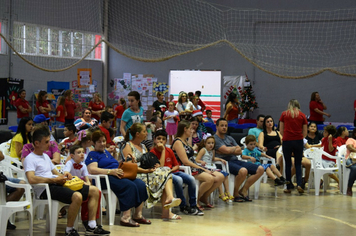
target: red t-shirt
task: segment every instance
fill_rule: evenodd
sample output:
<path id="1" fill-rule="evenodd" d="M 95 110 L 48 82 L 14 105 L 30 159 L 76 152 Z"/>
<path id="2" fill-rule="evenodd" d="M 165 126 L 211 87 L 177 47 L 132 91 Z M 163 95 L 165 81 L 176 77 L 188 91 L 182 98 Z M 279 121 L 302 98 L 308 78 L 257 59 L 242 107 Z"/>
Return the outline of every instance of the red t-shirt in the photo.
<path id="1" fill-rule="evenodd" d="M 334 148 L 334 149 L 331 153 L 329 150 L 329 142 L 328 137 L 324 137 L 322 140 L 322 144 L 323 150 L 333 156 L 335 156 L 337 148 L 337 143 L 336 138 L 332 138 L 332 145 Z M 322 155 L 322 159 L 331 161 L 336 162 L 336 160 L 335 159 L 331 159 L 326 156 Z"/>
<path id="2" fill-rule="evenodd" d="M 314 121 L 322 121 L 322 122 L 324 121 L 323 116 L 323 115 L 316 112 L 314 111 L 317 107 L 320 111 L 323 111 L 324 109 L 323 104 L 319 102 L 315 101 L 311 101 L 309 105 L 310 113 L 310 115 L 309 120 Z"/>
<path id="3" fill-rule="evenodd" d="M 28 109 L 30 106 L 28 101 L 24 100 L 23 100 L 20 98 L 18 98 L 15 103 L 15 105 L 17 108 L 17 118 L 29 117 L 29 113 L 22 113 L 19 108 L 19 106 L 21 106 L 25 109 Z"/>
<path id="4" fill-rule="evenodd" d="M 69 119 L 74 119 L 75 117 L 75 110 L 77 107 L 74 101 L 72 100 L 65 99 L 65 105 L 67 114 L 66 118 Z"/>
<path id="5" fill-rule="evenodd" d="M 117 112 L 116 115 L 116 119 L 121 119 L 122 117 L 122 115 L 124 111 L 124 107 L 121 105 L 119 105 L 115 107 L 115 111 Z"/>
<path id="6" fill-rule="evenodd" d="M 171 169 L 175 166 L 179 166 L 179 164 L 172 150 L 172 149 L 166 147 L 165 150 L 165 162 L 164 166 L 166 166 L 170 168 Z M 161 151 L 160 153 L 155 147 L 149 152 L 152 152 L 154 154 L 160 159 L 161 155 Z M 178 170 L 174 172 L 178 172 L 180 170 Z"/>
<path id="7" fill-rule="evenodd" d="M 106 138 L 106 143 L 111 145 L 115 145 L 115 144 L 111 139 L 109 131 L 105 128 L 103 126 L 99 125 L 99 127 L 104 134 L 105 134 Z"/>
<path id="8" fill-rule="evenodd" d="M 100 111 L 104 109 L 105 108 L 105 104 L 103 102 L 97 103 L 96 103 L 92 101 L 90 101 L 89 106 L 90 107 L 92 111 Z M 98 121 L 100 121 L 100 117 L 94 114 L 92 114 L 92 118 L 94 118 Z"/>
<path id="9" fill-rule="evenodd" d="M 59 111 L 60 112 L 60 116 L 56 118 L 56 121 L 63 122 L 65 122 L 65 114 L 64 109 L 62 105 L 59 105 L 56 109 L 57 115 Z"/>
<path id="10" fill-rule="evenodd" d="M 69 139 L 64 140 L 65 149 L 69 149 L 73 144 L 74 146 L 74 144 L 77 139 L 76 136 L 75 138 L 71 140 Z"/>
<path id="11" fill-rule="evenodd" d="M 292 118 L 290 114 L 285 111 L 281 113 L 280 121 L 284 123 L 283 141 L 300 140 L 304 139 L 303 134 L 303 125 L 307 125 L 307 120 L 305 114 L 300 111 L 299 110 L 299 115 Z"/>
<path id="12" fill-rule="evenodd" d="M 233 105 L 232 109 L 230 111 L 227 116 L 227 120 L 229 121 L 235 119 L 236 117 L 237 119 L 240 113 L 240 110 L 238 106 L 237 105 Z"/>
<path id="13" fill-rule="evenodd" d="M 347 141 L 349 137 L 345 136 L 345 138 L 339 137 L 336 138 L 336 142 L 337 146 L 341 146 L 346 144 L 346 140 Z"/>
<path id="14" fill-rule="evenodd" d="M 47 119 L 49 116 L 48 112 L 44 113 L 41 112 L 39 108 L 41 106 L 45 108 L 47 108 L 49 104 L 50 103 L 46 100 L 41 104 L 39 104 L 39 101 L 36 101 L 36 107 L 39 115 L 40 114 L 44 114 L 44 115 Z"/>

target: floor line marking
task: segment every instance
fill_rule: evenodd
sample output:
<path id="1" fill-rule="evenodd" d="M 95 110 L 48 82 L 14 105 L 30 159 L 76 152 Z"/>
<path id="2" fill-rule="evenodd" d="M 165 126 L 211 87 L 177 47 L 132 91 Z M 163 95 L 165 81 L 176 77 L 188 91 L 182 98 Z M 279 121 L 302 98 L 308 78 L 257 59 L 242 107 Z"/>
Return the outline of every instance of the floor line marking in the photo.
<path id="1" fill-rule="evenodd" d="M 340 220 L 335 218 L 322 215 L 314 214 L 312 215 L 318 216 L 322 218 L 323 218 L 339 222 L 340 223 L 345 224 L 351 227 L 356 229 L 356 225 Z"/>

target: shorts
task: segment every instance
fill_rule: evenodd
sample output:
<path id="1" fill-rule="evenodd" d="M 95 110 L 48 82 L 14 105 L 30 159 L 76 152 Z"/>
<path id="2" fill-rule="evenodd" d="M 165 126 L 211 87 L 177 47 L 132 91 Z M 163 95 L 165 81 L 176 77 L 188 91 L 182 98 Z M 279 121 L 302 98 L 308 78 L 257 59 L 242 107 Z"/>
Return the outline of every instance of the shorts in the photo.
<path id="1" fill-rule="evenodd" d="M 57 200 L 64 203 L 69 204 L 71 204 L 72 200 L 73 199 L 71 199 L 74 192 L 80 192 L 82 195 L 82 200 L 83 202 L 87 200 L 89 192 L 89 185 L 83 185 L 83 188 L 77 191 L 74 191 L 68 188 L 64 187 L 60 185 L 53 184 L 49 184 L 49 189 L 51 194 L 52 200 Z M 45 190 L 41 195 L 40 198 L 41 199 L 47 199 L 47 194 Z"/>
<path id="2" fill-rule="evenodd" d="M 333 168 L 337 166 L 335 162 L 328 160 L 326 160 L 322 159 L 322 162 L 323 168 Z"/>
<path id="3" fill-rule="evenodd" d="M 271 167 L 272 164 L 261 164 L 261 165 L 264 169 L 265 172 L 267 169 L 267 168 Z"/>
<path id="4" fill-rule="evenodd" d="M 6 185 L 6 193 L 10 194 L 16 191 L 16 188 L 11 187 Z M 21 180 L 20 179 L 12 178 L 7 178 L 9 182 L 15 183 L 19 184 L 17 183 L 20 183 Z"/>
<path id="5" fill-rule="evenodd" d="M 230 160 L 229 162 L 228 160 L 229 168 L 230 173 L 234 175 L 238 175 L 239 170 L 242 168 L 246 168 L 249 174 L 253 175 L 256 174 L 257 168 L 258 170 L 259 165 L 238 160 Z"/>

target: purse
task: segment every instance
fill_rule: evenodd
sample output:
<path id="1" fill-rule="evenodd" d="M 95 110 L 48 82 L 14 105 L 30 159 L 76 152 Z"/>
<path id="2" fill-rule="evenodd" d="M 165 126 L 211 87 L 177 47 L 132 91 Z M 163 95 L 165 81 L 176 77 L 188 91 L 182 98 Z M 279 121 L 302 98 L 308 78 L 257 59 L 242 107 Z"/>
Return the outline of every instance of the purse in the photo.
<path id="1" fill-rule="evenodd" d="M 348 159 L 346 161 L 346 167 L 349 167 L 355 164 L 356 164 L 356 154 L 355 152 L 351 152 L 349 155 Z"/>
<path id="2" fill-rule="evenodd" d="M 70 180 L 66 180 L 66 181 L 63 186 L 68 188 L 74 191 L 77 191 L 83 188 L 84 182 L 83 180 L 76 176 L 72 176 L 74 177 Z"/>
<path id="3" fill-rule="evenodd" d="M 124 174 L 120 177 L 122 178 L 131 179 L 129 180 L 134 180 L 136 179 L 138 167 L 136 163 L 130 162 L 121 162 L 119 166 L 119 168 L 123 170 Z"/>
<path id="4" fill-rule="evenodd" d="M 147 152 L 142 155 L 139 160 L 136 161 L 140 162 L 140 167 L 144 169 L 149 169 L 154 168 L 157 163 L 160 164 L 160 162 L 155 154 L 151 153 L 152 152 Z M 163 151 L 165 151 L 164 149 Z"/>

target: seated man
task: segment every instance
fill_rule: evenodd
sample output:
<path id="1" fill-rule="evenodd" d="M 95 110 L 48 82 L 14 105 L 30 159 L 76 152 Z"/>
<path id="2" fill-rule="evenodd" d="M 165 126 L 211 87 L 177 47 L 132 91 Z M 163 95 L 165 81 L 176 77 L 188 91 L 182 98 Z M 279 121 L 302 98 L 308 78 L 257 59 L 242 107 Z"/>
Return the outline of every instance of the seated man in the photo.
<path id="1" fill-rule="evenodd" d="M 96 214 L 99 196 L 99 191 L 95 186 L 83 185 L 83 188 L 77 191 L 74 191 L 68 188 L 62 186 L 67 180 L 72 178 L 71 174 L 67 172 L 63 175 L 58 172 L 53 164 L 47 154 L 43 153 L 49 148 L 50 134 L 47 127 L 43 127 L 35 130 L 33 134 L 33 139 L 34 151 L 27 156 L 24 162 L 24 167 L 27 178 L 30 184 L 47 183 L 49 184 L 49 189 L 53 200 L 57 200 L 70 205 L 68 211 L 67 226 L 65 231 L 65 235 L 76 236 L 80 236 L 73 226 L 75 220 L 82 202 L 88 199 L 89 219 L 88 226 L 86 229 L 86 235 L 93 234 L 109 234 L 110 232 L 103 230 L 101 226 L 96 224 Z M 34 189 L 36 196 L 42 199 L 47 199 L 47 194 L 42 187 L 36 186 Z"/>
<path id="2" fill-rule="evenodd" d="M 258 114 L 256 121 L 257 119 L 257 127 L 249 129 L 248 134 L 248 135 L 252 135 L 255 136 L 257 143 L 256 143 L 258 147 L 258 139 L 259 135 L 263 130 L 263 124 L 265 116 L 265 115 L 260 114 L 259 116 Z"/>
<path id="3" fill-rule="evenodd" d="M 231 136 L 226 135 L 227 131 L 228 123 L 224 118 L 219 118 L 216 123 L 216 133 L 214 137 L 216 141 L 215 148 L 216 152 L 216 156 L 225 160 L 228 161 L 230 173 L 236 176 L 235 180 L 234 197 L 234 201 L 237 202 L 252 201 L 248 196 L 248 191 L 249 187 L 261 177 L 264 172 L 263 167 L 250 163 L 238 160 L 236 156 L 242 154 L 241 148 Z M 239 191 L 240 186 L 246 178 L 247 174 L 251 175 L 247 180 L 244 185 Z"/>
<path id="4" fill-rule="evenodd" d="M 24 192 L 24 189 L 20 188 L 15 188 L 8 186 L 6 186 L 6 195 L 7 193 L 6 199 L 7 203 L 9 201 L 19 201 L 21 198 Z M 8 181 L 15 183 L 25 184 L 26 182 L 22 180 L 19 179 L 6 177 Z M 16 226 L 10 223 L 10 221 L 9 220 L 7 224 L 7 228 L 8 230 L 12 230 L 16 229 Z M 4 158 L 4 156 L 2 152 L 0 150 L 0 160 L 1 162 Z"/>

